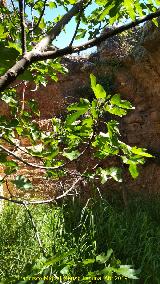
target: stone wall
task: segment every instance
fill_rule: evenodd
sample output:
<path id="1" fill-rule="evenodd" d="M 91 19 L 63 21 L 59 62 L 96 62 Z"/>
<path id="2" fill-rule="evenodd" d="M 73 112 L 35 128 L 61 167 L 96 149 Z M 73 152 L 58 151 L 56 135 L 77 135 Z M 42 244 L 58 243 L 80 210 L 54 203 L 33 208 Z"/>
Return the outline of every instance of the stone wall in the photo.
<path id="1" fill-rule="evenodd" d="M 139 36 L 139 42 L 136 42 L 130 53 L 126 55 L 122 51 L 119 57 L 117 57 L 115 49 L 115 56 L 111 54 L 112 58 L 121 58 L 120 59 L 120 63 L 116 70 L 114 68 L 114 84 L 115 90 L 121 94 L 123 98 L 130 100 L 135 107 L 128 115 L 121 120 L 120 126 L 122 135 L 125 142 L 132 146 L 135 145 L 146 148 L 152 153 L 156 155 L 156 159 L 153 159 L 147 162 L 145 166 L 142 168 L 141 173 L 137 180 L 133 181 L 127 176 L 127 188 L 138 191 L 156 192 L 160 192 L 160 162 L 159 158 L 160 148 L 160 66 L 159 68 L 160 59 L 159 55 L 160 49 L 160 30 L 152 23 L 148 23 L 138 32 Z M 102 51 L 100 54 L 100 60 L 102 61 L 109 58 L 109 50 L 106 43 L 103 49 L 101 46 Z M 119 48 L 121 50 L 120 45 Z"/>

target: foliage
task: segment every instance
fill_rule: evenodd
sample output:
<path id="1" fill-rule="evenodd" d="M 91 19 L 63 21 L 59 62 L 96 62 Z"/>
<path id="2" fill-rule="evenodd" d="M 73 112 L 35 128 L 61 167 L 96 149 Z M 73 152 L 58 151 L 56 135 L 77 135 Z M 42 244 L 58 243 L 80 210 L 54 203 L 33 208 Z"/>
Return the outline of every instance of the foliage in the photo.
<path id="1" fill-rule="evenodd" d="M 1 41 L 0 45 L 1 59 L 0 75 L 6 74 L 1 77 L 2 81 L 2 85 L 7 85 L 15 79 L 19 74 L 23 84 L 23 97 L 25 94 L 25 90 L 28 81 L 33 80 L 37 86 L 40 84 L 46 85 L 49 76 L 53 80 L 57 80 L 57 74 L 66 72 L 64 66 L 60 64 L 59 55 L 54 57 L 55 52 L 61 52 L 51 43 L 63 30 L 70 20 L 74 18 L 77 23 L 75 26 L 75 33 L 71 39 L 71 43 L 67 48 L 72 47 L 74 40 L 85 36 L 84 25 L 90 37 L 96 36 L 105 25 L 110 24 L 120 23 L 129 18 L 133 20 L 138 16 L 146 15 L 148 11 L 156 11 L 156 5 L 154 1 L 148 1 L 142 2 L 137 0 L 133 2 L 129 0 L 113 1 L 78 1 L 70 0 L 63 1 L 59 0 L 51 1 L 37 1 L 29 0 L 21 1 L 13 1 L 7 6 L 1 5 L 0 32 Z M 92 102 L 86 99 L 81 99 L 79 103 L 68 106 L 68 114 L 65 121 L 55 118 L 52 119 L 52 127 L 50 132 L 41 131 L 35 121 L 32 121 L 35 115 L 38 119 L 39 113 L 36 103 L 33 100 L 21 103 L 15 89 L 10 87 L 1 93 L 1 99 L 9 105 L 11 118 L 2 115 L 0 116 L 1 138 L 1 142 L 7 142 L 17 147 L 15 140 L 16 137 L 25 137 L 29 139 L 33 147 L 27 152 L 32 156 L 40 158 L 43 162 L 48 177 L 54 178 L 59 177 L 58 168 L 61 176 L 66 174 L 65 165 L 74 160 L 79 161 L 88 148 L 91 149 L 93 157 L 100 160 L 110 156 L 116 156 L 119 160 L 128 165 L 131 174 L 134 179 L 138 176 L 138 170 L 137 166 L 144 163 L 144 157 L 151 157 L 142 149 L 137 149 L 130 147 L 121 141 L 118 126 L 118 122 L 114 119 L 114 115 L 121 117 L 127 114 L 128 110 L 133 108 L 130 103 L 121 99 L 119 93 L 112 96 L 106 92 L 101 85 L 96 83 L 96 78 L 91 74 L 91 85 L 95 98 Z M 82 178 L 101 179 L 102 183 L 111 178 L 122 182 L 121 169 L 116 167 L 111 167 L 104 170 L 99 164 L 96 168 L 83 171 Z M 13 153 L 9 152 L 1 144 L 1 157 L 0 162 L 5 168 L 6 177 L 11 174 L 16 172 L 19 167 L 19 163 L 10 159 Z M 66 14 L 57 16 L 53 20 L 54 24 L 45 17 L 45 9 L 60 11 L 62 7 Z M 21 188 L 29 187 L 24 185 L 25 177 L 21 177 L 21 182 L 13 181 Z M 105 112 L 113 115 L 113 119 L 105 121 Z M 100 131 L 102 119 L 105 128 L 104 133 Z M 69 53 L 73 51 L 67 49 Z M 42 59 L 45 55 L 46 60 Z M 32 45 L 36 45 L 35 49 Z M 87 9 L 90 9 L 88 14 Z"/>
<path id="2" fill-rule="evenodd" d="M 4 182 L 9 178 L 19 189 L 28 190 L 32 188 L 31 182 L 23 175 L 14 176 L 20 168 L 22 163 L 26 165 L 45 170 L 48 178 L 56 179 L 67 174 L 67 165 L 73 161 L 80 161 L 90 148 L 94 162 L 92 167 L 86 169 L 79 174 L 81 180 L 95 183 L 100 180 L 102 184 L 111 179 L 122 183 L 122 163 L 126 164 L 133 178 L 138 176 L 138 165 L 144 164 L 145 158 L 152 157 L 143 149 L 126 145 L 120 138 L 118 123 L 114 116 L 123 117 L 133 106 L 127 101 L 122 99 L 119 94 L 111 95 L 105 91 L 101 84 L 97 84 L 95 76 L 91 73 L 91 85 L 94 95 L 93 101 L 83 98 L 77 103 L 68 106 L 68 113 L 66 119 L 52 118 L 51 131 L 42 131 L 34 118 L 39 119 L 39 112 L 36 102 L 24 100 L 25 90 L 29 81 L 34 81 L 37 89 L 40 84 L 46 86 L 49 78 L 56 81 L 59 73 L 65 73 L 66 69 L 60 62 L 60 57 L 84 50 L 89 47 L 98 44 L 97 35 L 100 37 L 101 30 L 107 25 L 119 24 L 130 18 L 134 20 L 139 16 L 141 17 L 155 11 L 159 1 L 133 1 L 127 0 L 101 1 L 97 0 L 93 1 L 60 0 L 48 1 L 21 0 L 9 2 L 6 6 L 1 0 L 0 11 L 0 51 L 1 55 L 0 78 L 1 99 L 9 106 L 10 116 L 0 115 L 0 163 L 4 168 L 4 175 L 0 183 Z M 74 272 L 91 276 L 121 275 L 136 280 L 133 270 L 130 265 L 121 265 L 108 246 L 104 251 L 97 251 L 94 217 L 92 210 L 86 214 L 89 226 L 84 223 L 78 227 L 79 233 L 78 237 L 66 229 L 66 221 L 62 207 L 41 215 L 44 219 L 43 225 L 40 229 L 45 235 L 44 241 L 49 240 L 47 234 L 51 234 L 54 244 L 49 241 L 48 254 L 45 259 L 42 259 L 37 247 L 30 243 L 29 232 L 30 225 L 26 221 L 26 217 L 20 210 L 16 218 L 18 222 L 13 225 L 10 233 L 6 224 L 6 220 L 10 222 L 10 214 L 4 214 L 0 223 L 2 235 L 12 233 L 5 240 L 1 234 L 3 255 L 2 264 L 6 263 L 6 256 L 11 245 L 11 255 L 15 261 L 15 256 L 19 255 L 18 259 L 21 263 L 19 268 L 22 268 L 21 255 L 25 263 L 33 261 L 31 265 L 26 267 L 26 275 L 34 274 L 38 272 L 43 274 L 56 273 L 71 276 Z M 20 137 L 27 138 L 30 142 L 32 148 L 24 150 L 30 155 L 37 158 L 40 164 L 32 164 L 15 155 L 14 149 L 20 148 L 17 141 Z M 65 49 L 55 47 L 55 40 L 65 29 L 66 25 L 73 19 L 75 23 L 75 31 Z M 117 157 L 120 166 L 103 167 L 101 162 L 107 157 Z M 17 78 L 21 81 L 23 104 L 20 100 L 15 86 L 10 86 Z M 77 40 L 86 37 L 94 40 L 79 47 L 74 47 L 73 43 Z M 30 212 L 26 204 L 15 197 L 15 201 L 24 206 L 32 224 L 31 228 L 35 228 Z M 53 10 L 58 13 L 52 20 L 45 17 L 45 9 Z M 46 217 L 51 221 L 52 233 L 44 223 L 47 223 Z M 10 262 L 10 269 L 14 275 L 19 272 L 17 266 L 15 270 Z M 20 237 L 13 246 L 13 241 L 18 231 Z M 125 25 L 122 29 L 116 30 L 117 34 L 128 29 Z M 25 243 L 29 252 L 21 253 Z M 5 267 L 5 272 L 1 272 L 3 278 L 5 273 L 10 280 L 10 276 Z M 30 249 L 30 245 L 35 249 L 34 254 Z M 79 243 L 75 248 L 76 237 Z M 151 20 L 158 15 L 152 14 Z M 107 119 L 109 114 L 112 119 Z M 21 249 L 18 252 L 16 246 Z M 135 25 L 132 22 L 130 27 Z"/>
<path id="3" fill-rule="evenodd" d="M 92 153 L 93 159 L 93 166 L 85 169 L 81 175 L 82 179 L 88 179 L 93 181 L 98 178 L 104 184 L 108 179 L 112 178 L 118 182 L 122 182 L 122 174 L 121 163 L 127 164 L 131 175 L 135 179 L 138 175 L 138 165 L 144 163 L 146 157 L 152 157 L 143 149 L 129 146 L 120 140 L 120 135 L 118 127 L 119 123 L 113 118 L 106 120 L 106 113 L 121 117 L 127 114 L 127 112 L 133 108 L 130 102 L 121 99 L 120 95 L 116 94 L 112 96 L 106 92 L 102 86 L 96 82 L 96 77 L 91 73 L 91 87 L 96 97 L 91 101 L 81 98 L 79 102 L 68 105 L 68 113 L 64 121 L 57 118 L 52 118 L 52 126 L 50 132 L 40 130 L 37 123 L 30 121 L 31 113 L 38 114 L 37 107 L 33 100 L 27 103 L 31 111 L 21 110 L 21 105 L 17 99 L 14 91 L 5 92 L 2 97 L 2 100 L 9 104 L 12 113 L 14 114 L 10 120 L 1 115 L 1 129 L 2 133 L 1 137 L 2 141 L 8 141 L 14 144 L 15 136 L 19 135 L 28 138 L 33 146 L 28 149 L 28 153 L 43 160 L 47 175 L 51 178 L 59 178 L 59 171 L 61 176 L 67 174 L 67 165 L 74 160 L 81 160 L 89 148 Z M 0 162 L 5 168 L 6 176 L 15 172 L 19 166 L 18 162 L 14 161 L 8 161 L 7 151 L 1 145 L 1 157 Z M 119 161 L 120 167 L 114 167 L 102 168 L 101 161 L 111 156 L 115 156 Z M 32 187 L 28 180 L 21 176 L 17 176 L 13 182 L 18 188 L 27 189 Z"/>

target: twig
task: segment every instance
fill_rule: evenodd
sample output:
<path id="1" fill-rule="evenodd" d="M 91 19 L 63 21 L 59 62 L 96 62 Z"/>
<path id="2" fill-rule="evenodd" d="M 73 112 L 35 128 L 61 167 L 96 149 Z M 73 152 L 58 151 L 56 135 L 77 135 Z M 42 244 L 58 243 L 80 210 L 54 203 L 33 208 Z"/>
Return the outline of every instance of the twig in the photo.
<path id="1" fill-rule="evenodd" d="M 68 193 L 72 191 L 76 185 L 76 183 L 77 185 L 79 181 L 82 180 L 82 177 L 79 177 L 67 191 L 61 195 L 55 198 L 57 200 L 62 198 L 68 195 Z"/>
<path id="2" fill-rule="evenodd" d="M 88 2 L 88 0 L 82 0 L 78 2 L 61 18 L 57 24 L 53 26 L 45 37 L 37 44 L 33 50 L 33 52 L 38 50 L 39 51 L 43 51 L 47 49 L 47 48 L 52 42 L 61 32 L 63 30 L 64 26 L 66 26 L 69 22 L 80 10 L 83 6 L 85 2 Z"/>
<path id="3" fill-rule="evenodd" d="M 22 148 L 12 141 L 7 139 L 8 138 L 2 137 L 0 137 L 0 139 L 1 139 L 10 144 L 11 145 L 12 145 L 16 148 L 14 149 L 18 149 L 22 152 L 32 157 L 36 157 L 34 156 L 27 151 Z"/>
<path id="4" fill-rule="evenodd" d="M 81 18 L 84 8 L 83 10 L 82 7 L 79 13 L 77 23 L 76 28 L 70 43 L 69 46 L 72 46 L 73 43 L 77 34 L 79 26 L 80 26 Z"/>
<path id="5" fill-rule="evenodd" d="M 16 10 L 13 0 L 11 0 L 11 2 L 14 12 L 16 12 Z"/>
<path id="6" fill-rule="evenodd" d="M 25 200 L 19 200 L 11 198 L 8 198 L 4 196 L 0 196 L 0 200 L 4 200 L 14 203 L 21 205 L 25 205 L 23 204 L 27 205 L 25 206 L 30 205 L 47 204 L 55 202 L 55 201 L 67 196 L 69 192 L 71 192 L 78 183 L 81 179 L 82 181 L 82 177 L 79 177 L 67 191 L 61 195 L 57 197 L 51 199 L 45 200 L 35 200 L 31 201 Z"/>
<path id="7" fill-rule="evenodd" d="M 27 50 L 26 45 L 26 37 L 25 26 L 24 11 L 24 0 L 19 0 L 19 4 L 20 18 L 21 34 L 21 39 L 22 51 L 22 55 L 24 55 L 25 54 Z"/>
<path id="8" fill-rule="evenodd" d="M 31 223 L 34 231 L 35 232 L 35 236 L 37 240 L 41 251 L 44 257 L 46 257 L 46 253 L 41 240 L 40 237 L 39 233 L 36 226 L 33 218 L 31 213 L 29 209 L 25 203 L 23 203 L 23 205 L 27 212 Z"/>
<path id="9" fill-rule="evenodd" d="M 15 154 L 11 151 L 4 147 L 5 146 L 0 145 L 0 149 L 4 150 L 7 153 L 12 156 L 17 160 L 30 167 L 34 168 L 38 168 L 46 170 L 53 170 L 62 168 L 70 162 L 70 161 L 67 163 L 63 164 L 59 166 L 51 167 L 47 167 L 36 164 L 30 163 L 24 160 Z"/>
<path id="10" fill-rule="evenodd" d="M 27 83 L 25 80 L 24 83 L 22 90 L 22 102 L 21 100 L 22 106 L 21 110 L 23 113 L 25 106 L 25 94 Z"/>
<path id="11" fill-rule="evenodd" d="M 35 26 L 31 26 L 33 27 L 29 30 L 28 35 L 29 33 L 33 33 L 33 32 L 39 25 L 44 14 L 46 6 L 47 0 L 45 0 L 44 3 L 42 11 L 38 20 L 38 21 Z M 32 22 L 33 24 L 33 20 L 32 18 Z M 33 34 L 32 35 L 33 37 Z"/>
<path id="12" fill-rule="evenodd" d="M 71 161 L 73 160 L 68 161 L 65 163 L 59 166 L 52 167 L 48 167 L 37 164 L 34 164 L 26 161 L 21 158 L 11 151 L 5 147 L 1 145 L 0 144 L 0 149 L 4 150 L 7 153 L 12 156 L 17 160 L 30 167 L 34 168 L 38 168 L 46 170 L 54 170 L 63 168 L 73 162 Z M 82 151 L 77 159 L 77 160 L 83 156 L 81 155 L 84 155 L 87 150 L 88 150 L 93 138 L 94 138 L 94 131 L 87 145 L 83 151 Z M 0 139 L 2 139 L 13 145 L 14 145 L 20 150 L 33 157 L 35 156 L 33 155 L 32 155 L 19 147 L 19 146 L 14 143 L 15 142 L 10 141 L 2 136 L 1 135 Z"/>
<path id="13" fill-rule="evenodd" d="M 18 83 L 15 85 L 9 87 L 6 89 L 12 89 L 16 88 L 21 85 L 26 81 L 23 80 L 19 83 Z"/>

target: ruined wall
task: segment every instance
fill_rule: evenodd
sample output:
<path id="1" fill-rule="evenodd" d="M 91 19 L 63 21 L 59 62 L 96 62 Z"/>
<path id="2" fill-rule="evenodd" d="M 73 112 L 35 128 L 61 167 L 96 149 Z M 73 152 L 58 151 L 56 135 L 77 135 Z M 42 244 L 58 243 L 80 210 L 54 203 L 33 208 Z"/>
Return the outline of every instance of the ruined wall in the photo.
<path id="1" fill-rule="evenodd" d="M 121 121 L 120 127 L 123 138 L 130 146 L 135 145 L 147 148 L 158 157 L 154 160 L 148 161 L 141 171 L 141 173 L 137 180 L 134 181 L 127 176 L 127 188 L 138 191 L 142 190 L 149 192 L 160 192 L 160 163 L 159 159 L 160 147 L 160 69 L 159 65 L 160 61 L 160 30 L 153 23 L 148 23 L 144 28 L 139 31 L 139 40 L 127 55 L 119 54 L 120 64 L 115 71 L 115 91 L 118 91 L 122 96 L 122 97 L 131 101 L 135 107 L 135 110 L 133 110 L 125 117 Z M 109 58 L 109 50 L 106 42 L 104 49 L 101 45 L 101 50 L 100 57 L 102 61 Z M 117 57 L 115 49 L 115 57 L 112 49 L 112 59 Z"/>

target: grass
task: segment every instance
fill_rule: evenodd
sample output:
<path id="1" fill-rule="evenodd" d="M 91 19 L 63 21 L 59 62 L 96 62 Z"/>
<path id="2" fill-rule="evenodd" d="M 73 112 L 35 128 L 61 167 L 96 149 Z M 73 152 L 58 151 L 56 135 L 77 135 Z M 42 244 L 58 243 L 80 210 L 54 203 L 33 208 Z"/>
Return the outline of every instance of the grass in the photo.
<path id="1" fill-rule="evenodd" d="M 160 263 L 159 259 L 160 247 L 160 199 L 152 199 L 144 200 L 138 198 L 129 203 L 128 207 L 124 208 L 122 204 L 115 202 L 109 203 L 105 200 L 99 199 L 96 200 L 90 199 L 85 207 L 80 201 L 66 200 L 60 207 L 50 206 L 35 206 L 30 208 L 42 240 L 44 246 L 49 256 L 56 254 L 64 254 L 74 250 L 74 257 L 72 254 L 72 260 L 83 260 L 89 258 L 94 258 L 97 254 L 106 253 L 108 249 L 112 248 L 116 259 L 120 259 L 122 264 L 132 264 L 136 269 L 140 269 L 139 280 L 131 280 L 115 281 L 115 283 L 140 283 L 148 284 L 152 283 L 156 284 L 160 284 Z M 26 264 L 42 257 L 38 244 L 34 236 L 34 232 L 26 212 L 24 208 L 12 204 L 8 204 L 0 217 L 0 275 L 1 283 L 18 283 L 11 280 L 22 274 L 25 269 Z M 83 273 L 79 267 L 78 273 Z M 38 283 L 34 281 L 26 283 Z"/>

